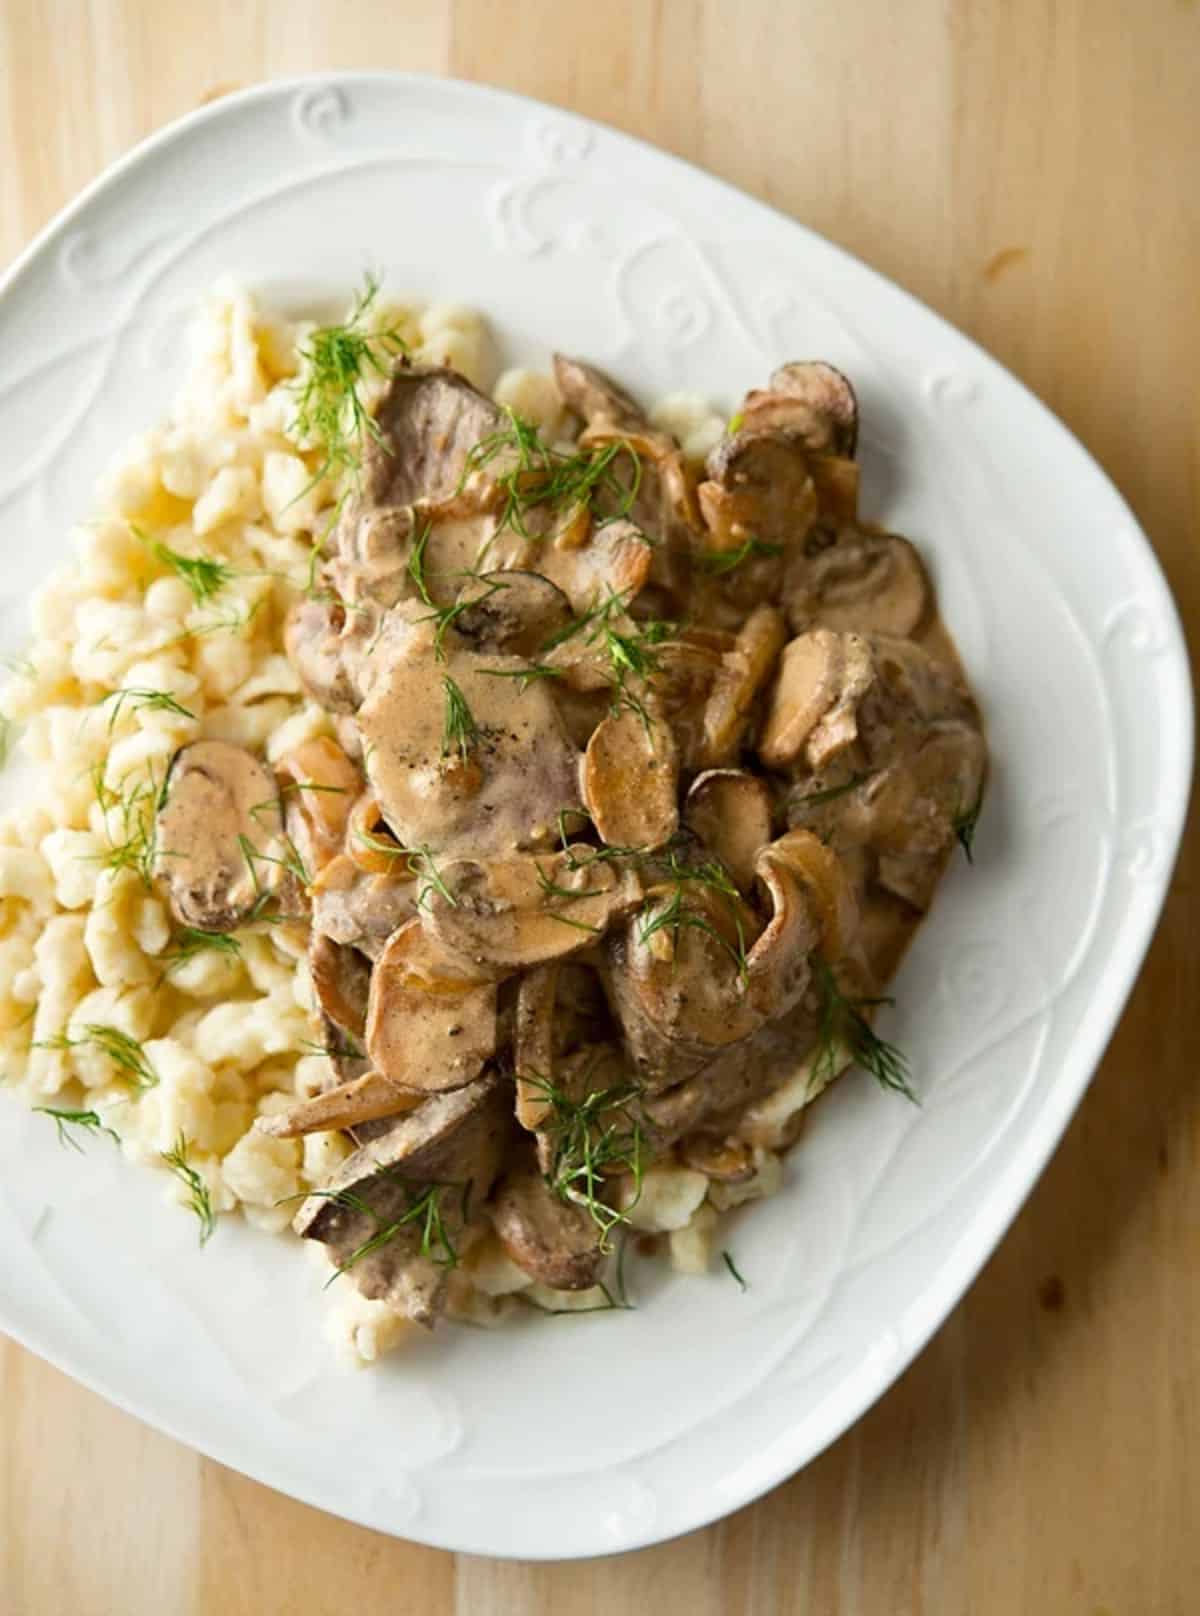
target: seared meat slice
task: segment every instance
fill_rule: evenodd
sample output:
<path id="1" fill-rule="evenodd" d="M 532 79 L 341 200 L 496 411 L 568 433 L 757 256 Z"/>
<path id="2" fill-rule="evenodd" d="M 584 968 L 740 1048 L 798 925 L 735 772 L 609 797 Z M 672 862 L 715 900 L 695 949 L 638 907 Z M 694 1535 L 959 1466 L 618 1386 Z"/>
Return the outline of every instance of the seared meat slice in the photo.
<path id="1" fill-rule="evenodd" d="M 447 1272 L 455 1259 L 456 1243 L 488 1193 L 500 1167 L 512 1129 L 511 1086 L 491 1072 L 463 1089 L 432 1097 L 346 1160 L 323 1191 L 305 1199 L 293 1224 L 300 1236 L 324 1242 L 335 1265 L 345 1265 L 354 1285 L 368 1298 L 384 1300 L 421 1324 L 432 1325 L 443 1303 Z M 361 1248 L 377 1239 L 381 1243 L 365 1253 Z"/>
<path id="2" fill-rule="evenodd" d="M 559 1290 L 583 1290 L 595 1284 L 603 1258 L 599 1226 L 584 1208 L 557 1196 L 533 1165 L 516 1167 L 505 1175 L 495 1193 L 491 1221 L 502 1244 L 513 1261 L 538 1281 Z"/>
<path id="3" fill-rule="evenodd" d="M 361 497 L 364 505 L 396 507 L 447 501 L 456 494 L 467 470 L 468 456 L 480 441 L 502 428 L 505 418 L 499 408 L 452 368 L 398 368 L 375 416 L 380 438 L 367 436 L 361 480 Z"/>
<path id="4" fill-rule="evenodd" d="M 165 887 L 173 914 L 182 925 L 209 932 L 230 932 L 247 919 L 264 890 L 275 890 L 283 873 L 279 861 L 282 811 L 278 787 L 270 769 L 243 748 L 218 739 L 194 742 L 176 752 L 166 778 L 164 796 L 156 815 L 155 872 Z"/>

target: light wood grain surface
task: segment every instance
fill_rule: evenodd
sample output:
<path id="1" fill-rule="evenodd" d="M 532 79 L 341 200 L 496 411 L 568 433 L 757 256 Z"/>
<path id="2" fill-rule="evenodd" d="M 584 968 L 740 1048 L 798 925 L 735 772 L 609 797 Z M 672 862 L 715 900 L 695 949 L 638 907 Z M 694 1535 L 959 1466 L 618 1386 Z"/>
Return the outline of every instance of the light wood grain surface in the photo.
<path id="1" fill-rule="evenodd" d="M 794 0 L 555 0 L 207 0 L 0 0 L 0 257 L 7 259 L 88 180 L 145 134 L 222 90 L 271 76 L 331 67 L 400 67 L 494 81 L 614 123 L 684 155 L 778 205 L 894 277 L 1000 356 L 1073 427 L 1131 501 L 1161 556 L 1194 639 L 1200 635 L 1200 8 L 1186 0 Z M 1095 1084 L 1041 1185 L 977 1284 L 911 1370 L 868 1416 L 802 1475 L 714 1529 L 621 1559 L 551 1567 L 498 1564 L 402 1544 L 323 1516 L 200 1458 L 117 1412 L 14 1346 L 0 1347 L 0 1610 L 7 1616 L 263 1616 L 267 1613 L 581 1613 L 652 1609 L 660 1616 L 790 1613 L 1189 1616 L 1200 1610 L 1200 970 L 1195 887 L 1200 850 L 1191 834 L 1147 967 Z"/>

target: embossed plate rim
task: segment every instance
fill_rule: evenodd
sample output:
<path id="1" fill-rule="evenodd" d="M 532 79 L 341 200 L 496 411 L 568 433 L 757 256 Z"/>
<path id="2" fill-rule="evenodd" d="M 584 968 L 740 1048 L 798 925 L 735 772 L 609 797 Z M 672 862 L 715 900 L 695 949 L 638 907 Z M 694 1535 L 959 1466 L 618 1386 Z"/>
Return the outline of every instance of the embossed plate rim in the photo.
<path id="1" fill-rule="evenodd" d="M 571 129 L 605 141 L 661 174 L 757 209 L 771 232 L 788 226 L 817 251 L 939 328 L 953 353 L 968 356 L 976 376 L 997 381 L 1020 396 L 1022 410 L 1041 430 L 1044 446 L 1082 460 L 1105 485 L 1115 513 L 1110 543 L 1123 546 L 1164 627 L 1157 654 L 1164 660 L 1170 707 L 1178 722 L 1177 746 L 1162 763 L 1165 808 L 1157 823 L 1166 841 L 1142 888 L 1151 895 L 1105 961 L 1105 977 L 1114 990 L 1081 1029 L 1071 1075 L 1053 1080 L 1037 1117 L 936 1277 L 893 1332 L 888 1351 L 868 1354 L 853 1372 L 853 1389 L 809 1410 L 801 1425 L 785 1426 L 765 1453 L 716 1452 L 719 1442 L 707 1441 L 708 1496 L 684 1518 L 656 1512 L 656 1498 L 637 1476 L 637 1460 L 622 1461 L 634 1520 L 606 1536 L 602 1524 L 586 1542 L 576 1538 L 568 1552 L 577 1556 L 639 1546 L 700 1526 L 751 1500 L 807 1462 L 857 1418 L 910 1362 L 970 1283 L 1024 1201 L 1080 1099 L 1135 978 L 1165 894 L 1186 808 L 1191 765 L 1191 692 L 1178 616 L 1152 550 L 1123 500 L 1067 429 L 1020 382 L 971 341 L 905 292 L 800 224 L 686 162 L 607 126 L 509 92 L 416 74 L 338 73 L 310 75 L 256 86 L 201 108 L 156 133 L 103 173 L 36 238 L 0 281 L 0 306 L 32 266 L 127 172 L 195 132 L 256 101 L 330 92 L 352 96 L 357 87 L 416 87 L 424 92 L 488 104 L 515 120 L 536 116 L 567 121 Z M 269 1452 L 208 1438 L 196 1412 L 149 1411 L 118 1377 L 69 1353 L 49 1352 L 33 1324 L 7 1319 L 9 1332 L 120 1406 L 217 1459 L 322 1508 L 375 1527 L 468 1552 L 555 1558 L 564 1553 L 555 1539 L 554 1509 L 547 1509 L 543 1539 L 508 1547 L 503 1520 L 483 1530 L 449 1511 L 429 1522 L 407 1516 L 392 1496 L 381 1499 L 370 1488 L 349 1498 L 295 1473 L 282 1475 Z M 697 1464 L 696 1431 L 691 1429 L 672 1440 Z M 545 1494 L 554 1484 L 553 1476 L 521 1483 Z"/>

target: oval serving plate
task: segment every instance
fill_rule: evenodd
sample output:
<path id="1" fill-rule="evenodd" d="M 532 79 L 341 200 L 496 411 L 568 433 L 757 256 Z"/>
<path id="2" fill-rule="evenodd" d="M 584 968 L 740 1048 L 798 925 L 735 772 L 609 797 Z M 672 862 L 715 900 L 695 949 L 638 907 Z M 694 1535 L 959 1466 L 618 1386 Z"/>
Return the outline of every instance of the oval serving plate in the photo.
<path id="1" fill-rule="evenodd" d="M 1019 1209 L 1079 1101 L 1132 985 L 1164 898 L 1186 806 L 1191 764 L 1191 691 L 1176 612 L 1148 544 L 1119 495 L 1070 434 L 998 364 L 903 292 L 787 218 L 637 140 L 538 104 L 476 86 L 398 75 L 347 75 L 269 85 L 201 110 L 148 141 L 90 188 L 24 254 L 0 287 L 2 650 L 21 646 L 29 587 L 63 554 L 101 466 L 126 437 L 160 418 L 183 371 L 182 332 L 188 306 L 226 271 L 291 311 L 347 294 L 372 265 L 391 290 L 471 303 L 490 315 L 506 362 L 543 363 L 556 346 L 608 367 L 645 399 L 686 388 L 729 406 L 781 360 L 820 355 L 850 373 L 863 401 L 864 510 L 920 543 L 987 716 L 995 767 L 972 868 L 955 866 L 903 969 L 888 1030 L 911 1054 L 923 1103 L 918 1109 L 850 1075 L 815 1109 L 778 1198 L 740 1215 L 727 1233 L 750 1289 L 742 1295 L 722 1268 L 699 1280 L 632 1268 L 636 1312 L 526 1321 L 493 1333 L 448 1329 L 357 1377 L 338 1368 L 322 1335 L 321 1275 L 295 1244 L 228 1224 L 203 1251 L 154 1178 L 94 1146 L 84 1158 L 60 1151 L 46 1122 L 0 1099 L 0 1326 L 110 1400 L 219 1460 L 305 1501 L 379 1529 L 467 1552 L 556 1559 L 635 1548 L 701 1525 L 752 1499 L 811 1459 L 877 1399 L 945 1318 Z"/>

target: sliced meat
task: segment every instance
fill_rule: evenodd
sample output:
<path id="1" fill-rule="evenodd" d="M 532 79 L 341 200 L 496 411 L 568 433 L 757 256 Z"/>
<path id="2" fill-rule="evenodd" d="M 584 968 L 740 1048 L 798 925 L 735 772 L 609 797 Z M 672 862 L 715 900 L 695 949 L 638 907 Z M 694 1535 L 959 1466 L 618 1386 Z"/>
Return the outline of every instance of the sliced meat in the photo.
<path id="1" fill-rule="evenodd" d="M 443 1303 L 447 1272 L 455 1260 L 456 1245 L 473 1214 L 486 1197 L 500 1167 L 512 1128 L 510 1087 L 493 1073 L 453 1093 L 433 1097 L 348 1158 L 321 1192 L 305 1199 L 293 1224 L 299 1235 L 325 1243 L 334 1265 L 344 1265 L 351 1281 L 368 1298 L 384 1300 L 421 1324 L 432 1324 Z M 426 1236 L 431 1203 L 443 1238 Z M 381 1242 L 356 1258 L 371 1241 Z"/>
<path id="2" fill-rule="evenodd" d="M 230 932 L 247 919 L 264 892 L 275 891 L 281 874 L 282 809 L 277 784 L 269 769 L 244 748 L 220 740 L 205 740 L 181 748 L 172 759 L 156 819 L 156 875 L 165 888 L 173 915 L 182 925 L 209 932 Z"/>
<path id="3" fill-rule="evenodd" d="M 589 427 L 610 428 L 615 435 L 623 435 L 624 429 L 638 435 L 647 430 L 648 424 L 640 406 L 601 371 L 580 360 L 556 353 L 553 358 L 554 378 L 560 394 L 568 408 Z"/>
<path id="4" fill-rule="evenodd" d="M 503 428 L 505 419 L 499 408 L 452 368 L 399 368 L 375 413 L 378 437 L 367 435 L 361 475 L 361 497 L 364 505 L 396 507 L 448 500 L 455 495 L 468 471 L 469 453 L 484 439 Z"/>
<path id="5" fill-rule="evenodd" d="M 284 628 L 284 649 L 307 695 L 330 712 L 342 714 L 354 713 L 361 701 L 365 659 L 378 630 L 378 615 L 367 607 L 352 609 L 338 596 L 320 595 L 300 600 L 289 612 Z"/>
<path id="6" fill-rule="evenodd" d="M 492 1224 L 510 1259 L 538 1281 L 559 1290 L 582 1290 L 595 1284 L 603 1259 L 600 1228 L 583 1207 L 557 1197 L 539 1173 L 531 1167 L 513 1170 L 502 1179 L 493 1197 Z"/>
<path id="7" fill-rule="evenodd" d="M 843 373 L 824 361 L 787 363 L 774 372 L 766 389 L 754 389 L 747 395 L 740 412 L 746 431 L 769 432 L 783 428 L 794 432 L 810 452 L 849 458 L 855 455 L 858 429 L 858 404 L 852 385 Z"/>
<path id="8" fill-rule="evenodd" d="M 520 659 L 455 651 L 444 664 L 416 649 L 381 662 L 378 680 L 359 712 L 368 779 L 388 826 L 402 845 L 446 856 L 495 857 L 546 841 L 553 835 L 560 811 L 579 805 L 578 753 L 568 737 L 551 693 L 540 680 L 519 689 L 516 677 L 527 665 Z M 467 716 L 451 734 L 451 702 L 461 702 Z"/>

